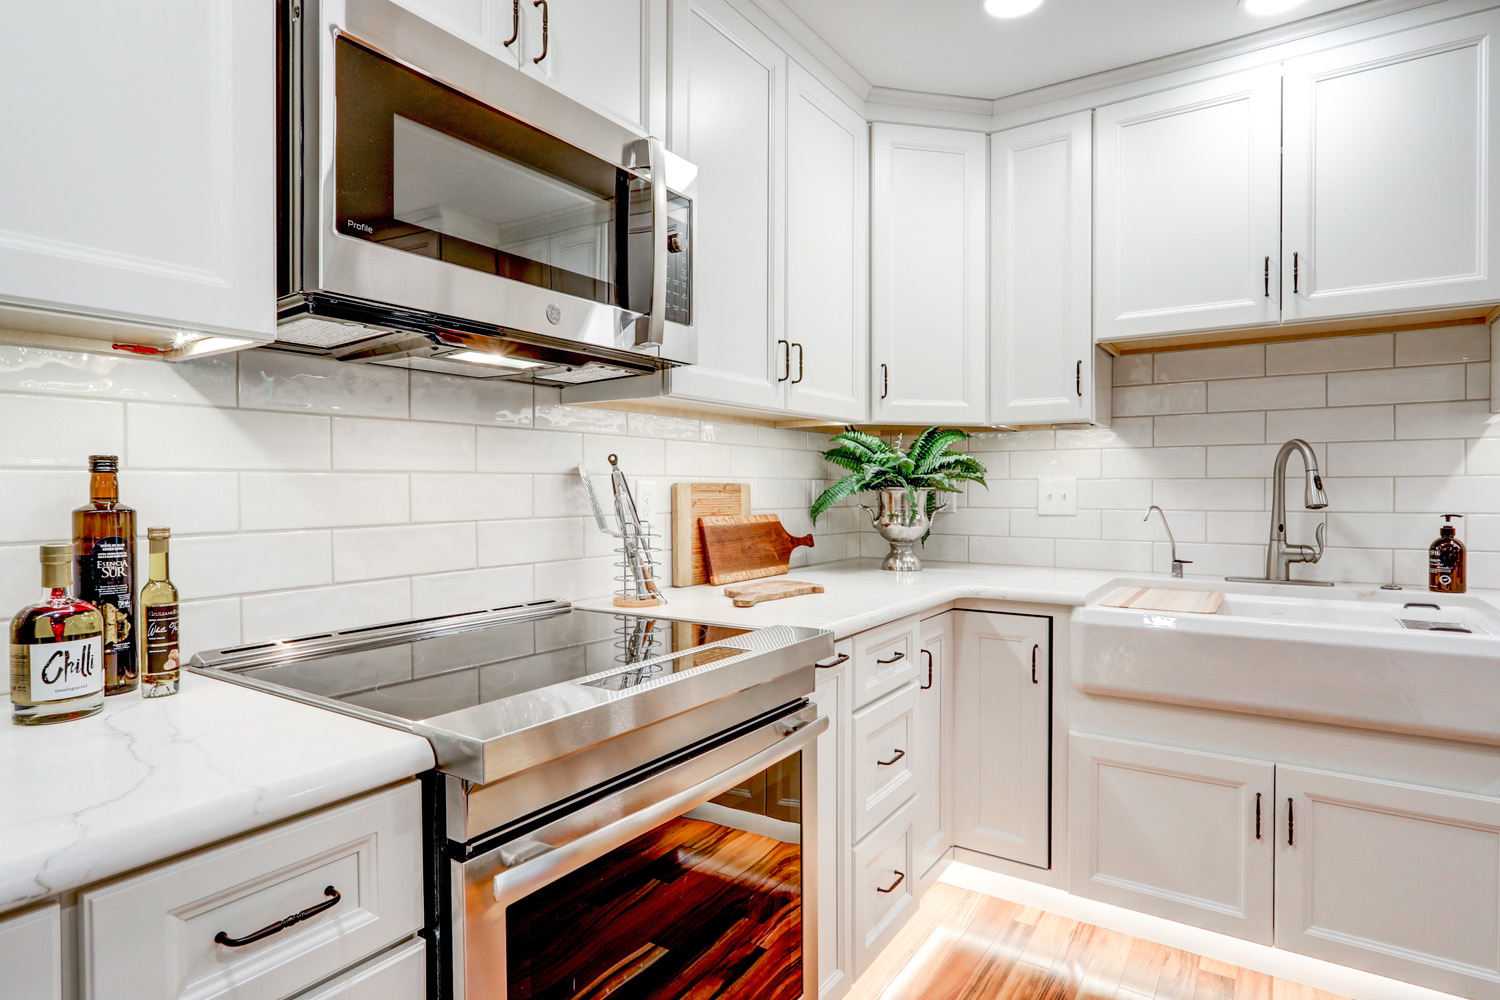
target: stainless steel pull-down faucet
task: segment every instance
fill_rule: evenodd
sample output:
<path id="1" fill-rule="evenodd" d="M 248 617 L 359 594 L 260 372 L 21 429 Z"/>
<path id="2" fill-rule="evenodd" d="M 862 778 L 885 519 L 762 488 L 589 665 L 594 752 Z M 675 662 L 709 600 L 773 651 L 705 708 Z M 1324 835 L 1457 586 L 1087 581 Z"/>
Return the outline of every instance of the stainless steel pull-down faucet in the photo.
<path id="1" fill-rule="evenodd" d="M 1305 467 L 1305 507 L 1310 510 L 1324 509 L 1328 504 L 1313 448 L 1303 439 L 1292 439 L 1283 444 L 1278 453 L 1273 468 L 1272 507 L 1265 578 L 1229 577 L 1230 581 L 1253 582 L 1271 582 L 1331 586 L 1327 582 L 1291 580 L 1288 567 L 1294 562 L 1317 563 L 1323 554 L 1326 541 L 1326 522 L 1317 526 L 1314 546 L 1288 543 L 1286 532 L 1286 472 L 1289 459 L 1293 452 L 1300 453 Z"/>

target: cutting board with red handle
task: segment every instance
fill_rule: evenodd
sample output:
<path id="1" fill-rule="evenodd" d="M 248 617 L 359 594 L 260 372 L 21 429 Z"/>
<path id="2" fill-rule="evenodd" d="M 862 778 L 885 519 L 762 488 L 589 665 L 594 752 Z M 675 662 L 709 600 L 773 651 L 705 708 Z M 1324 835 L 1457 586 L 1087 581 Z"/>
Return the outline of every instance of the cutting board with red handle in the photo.
<path id="1" fill-rule="evenodd" d="M 736 516 L 709 516 L 700 519 L 706 567 L 711 585 L 722 585 L 789 573 L 790 554 L 799 546 L 811 547 L 814 543 L 813 536 L 792 537 L 780 523 L 779 516 L 771 514 Z"/>

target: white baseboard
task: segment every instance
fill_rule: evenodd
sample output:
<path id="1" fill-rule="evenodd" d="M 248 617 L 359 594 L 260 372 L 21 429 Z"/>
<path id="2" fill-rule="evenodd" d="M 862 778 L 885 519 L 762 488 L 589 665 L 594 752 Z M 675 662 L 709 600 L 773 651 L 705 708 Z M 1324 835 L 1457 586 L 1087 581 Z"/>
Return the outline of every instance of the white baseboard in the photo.
<path id="1" fill-rule="evenodd" d="M 1071 894 L 1065 890 L 997 873 L 955 860 L 942 873 L 937 881 L 1007 900 L 1307 986 L 1358 1000 L 1462 1000 L 1455 996 L 1272 947 L 1261 945 Z"/>

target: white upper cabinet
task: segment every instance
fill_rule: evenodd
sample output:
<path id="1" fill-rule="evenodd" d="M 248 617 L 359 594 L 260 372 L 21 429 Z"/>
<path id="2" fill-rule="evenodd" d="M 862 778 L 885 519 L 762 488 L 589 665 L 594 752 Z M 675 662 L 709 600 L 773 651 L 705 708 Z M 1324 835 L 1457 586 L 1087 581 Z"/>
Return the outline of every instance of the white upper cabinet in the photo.
<path id="1" fill-rule="evenodd" d="M 433 23 L 626 124 L 645 132 L 661 135 L 665 132 L 666 72 L 666 0 L 394 0 Z"/>
<path id="2" fill-rule="evenodd" d="M 1500 216 L 1492 203 L 1500 188 L 1500 146 L 1491 117 L 1500 105 L 1500 77 L 1492 66 L 1494 37 L 1500 29 L 1500 14 L 1492 11 L 1380 37 L 1285 63 L 1284 258 L 1284 321 L 1473 304 L 1500 299 Z"/>
<path id="3" fill-rule="evenodd" d="M 990 422 L 1005 424 L 1093 421 L 1095 407 L 1091 285 L 1092 113 L 1086 112 L 993 134 L 990 139 L 991 203 L 990 254 Z"/>
<path id="4" fill-rule="evenodd" d="M 674 147 L 699 169 L 695 241 L 694 309 L 699 363 L 670 373 L 672 394 L 723 404 L 780 409 L 790 361 L 784 338 L 782 240 L 785 199 L 785 177 L 781 143 L 786 95 L 787 59 L 782 51 L 723 0 L 688 0 L 674 43 Z"/>
<path id="5" fill-rule="evenodd" d="M 275 326 L 275 5 L 215 0 L 162 0 L 144 17 L 138 7 L 92 0 L 79 5 L 8 4 L 0 37 L 0 128 L 5 148 L 0 164 L 0 303 L 163 327 L 170 343 L 172 328 L 269 340 Z M 18 319 L 6 315 L 0 326 L 16 327 Z"/>
<path id="6" fill-rule="evenodd" d="M 987 398 L 986 137 L 978 133 L 931 127 L 879 124 L 872 127 L 871 209 L 872 311 L 871 321 L 872 415 L 877 422 L 973 424 L 985 422 Z"/>
<path id="7" fill-rule="evenodd" d="M 1279 322 L 1277 262 L 1280 256 L 1280 165 L 1281 89 L 1279 68 L 1270 66 L 1099 108 L 1095 114 L 1097 169 L 1095 193 L 1095 337 L 1101 341 L 1202 329 L 1245 327 Z"/>
<path id="8" fill-rule="evenodd" d="M 798 413 L 840 420 L 861 421 L 867 413 L 868 315 L 868 127 L 864 119 L 796 63 L 790 63 L 787 126 L 786 334 L 790 371 L 787 378 L 787 408 Z"/>

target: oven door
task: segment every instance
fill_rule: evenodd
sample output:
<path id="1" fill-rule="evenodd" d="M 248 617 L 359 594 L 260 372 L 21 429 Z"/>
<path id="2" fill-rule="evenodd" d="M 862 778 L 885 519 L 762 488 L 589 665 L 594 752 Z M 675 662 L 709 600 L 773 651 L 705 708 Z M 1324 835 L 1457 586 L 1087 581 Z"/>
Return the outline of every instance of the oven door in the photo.
<path id="1" fill-rule="evenodd" d="M 468 1000 L 659 1000 L 703 996 L 734 1000 L 796 1000 L 817 997 L 816 940 L 816 739 L 829 723 L 806 706 L 640 780 L 465 862 L 454 862 L 455 996 Z"/>
<path id="2" fill-rule="evenodd" d="M 553 340 L 670 356 L 661 350 L 668 322 L 687 324 L 689 304 L 668 292 L 690 261 L 681 235 L 691 229 L 691 199 L 668 193 L 670 157 L 657 139 L 639 136 L 388 0 L 310 0 L 304 5 L 322 21 L 322 30 L 294 29 L 302 84 L 301 282 L 293 291 L 318 292 L 514 330 Z"/>

